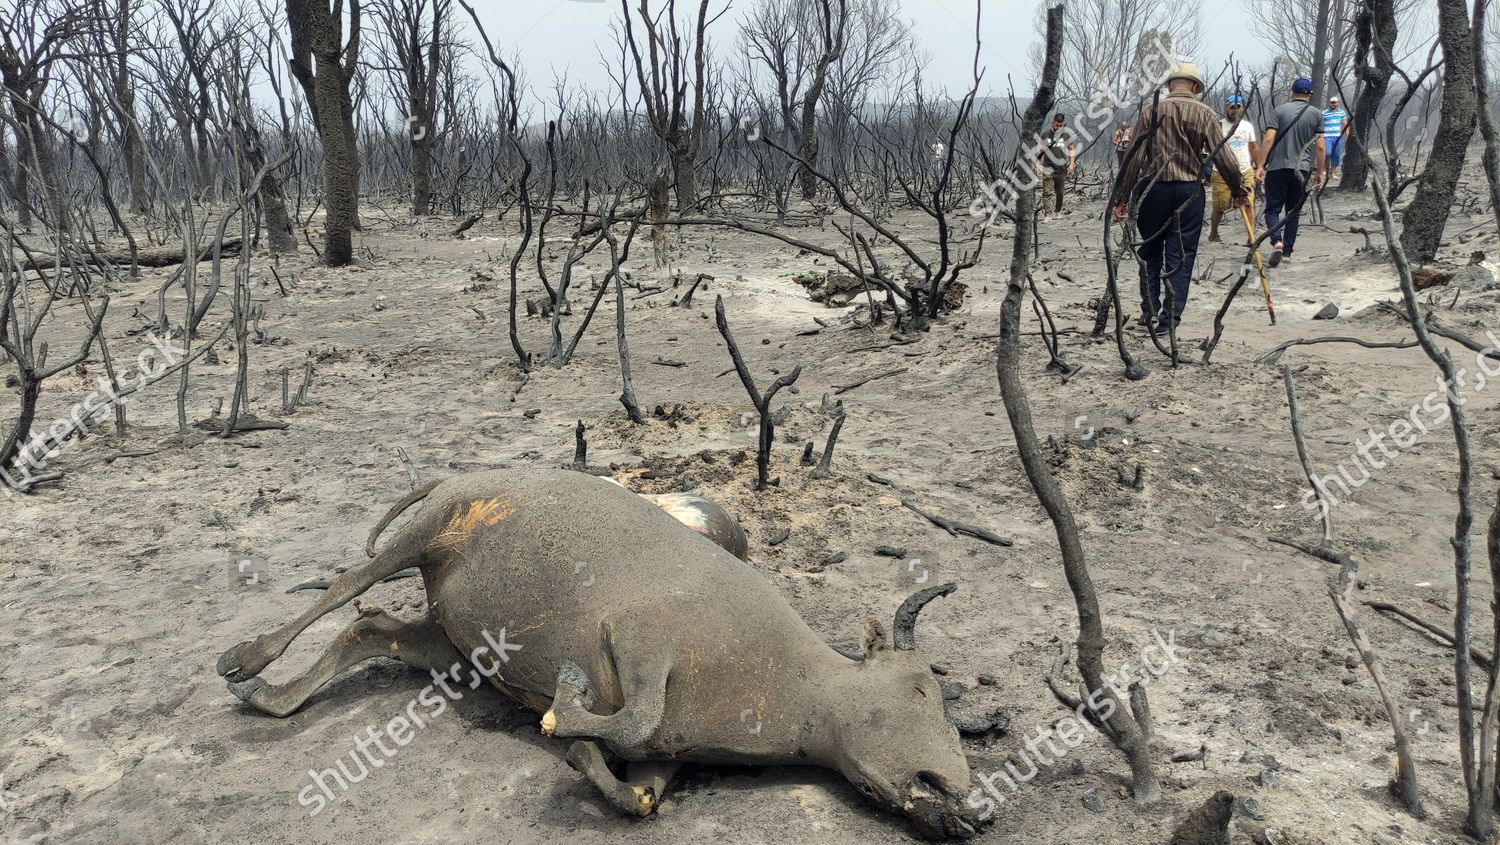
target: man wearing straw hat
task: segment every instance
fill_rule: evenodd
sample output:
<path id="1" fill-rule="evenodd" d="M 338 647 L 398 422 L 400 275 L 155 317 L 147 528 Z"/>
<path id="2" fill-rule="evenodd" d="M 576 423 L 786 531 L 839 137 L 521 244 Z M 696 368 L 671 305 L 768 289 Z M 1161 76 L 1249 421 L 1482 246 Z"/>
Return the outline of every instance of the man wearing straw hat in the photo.
<path id="1" fill-rule="evenodd" d="M 1135 126 L 1133 147 L 1115 194 L 1115 220 L 1124 220 L 1130 198 L 1139 197 L 1136 222 L 1141 238 L 1137 251 L 1140 274 L 1142 322 L 1158 334 L 1176 327 L 1187 302 L 1205 210 L 1201 170 L 1204 160 L 1211 156 L 1237 207 L 1247 204 L 1249 188 L 1242 181 L 1239 161 L 1226 143 L 1218 115 L 1198 99 L 1205 87 L 1195 64 L 1182 62 L 1172 69 L 1166 80 L 1168 93 L 1143 111 Z"/>

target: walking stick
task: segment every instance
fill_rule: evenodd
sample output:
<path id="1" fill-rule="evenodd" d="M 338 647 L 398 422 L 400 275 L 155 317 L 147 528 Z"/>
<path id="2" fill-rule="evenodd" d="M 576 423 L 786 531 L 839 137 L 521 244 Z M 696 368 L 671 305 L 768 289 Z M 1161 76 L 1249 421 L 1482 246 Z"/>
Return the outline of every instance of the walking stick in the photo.
<path id="1" fill-rule="evenodd" d="M 1257 247 L 1253 254 L 1267 306 L 1271 325 L 1276 325 L 1276 319 L 1267 277 Z M 1256 236 L 1254 230 L 1254 226 L 1247 206 L 1240 206 L 1239 209 L 1251 244 L 1254 245 Z"/>

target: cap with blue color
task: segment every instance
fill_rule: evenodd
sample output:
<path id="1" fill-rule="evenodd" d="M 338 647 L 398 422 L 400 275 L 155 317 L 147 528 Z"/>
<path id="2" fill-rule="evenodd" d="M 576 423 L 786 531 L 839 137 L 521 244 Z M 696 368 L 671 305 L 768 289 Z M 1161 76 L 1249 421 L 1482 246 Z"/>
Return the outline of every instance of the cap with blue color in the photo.
<path id="1" fill-rule="evenodd" d="M 1313 85 L 1310 79 L 1306 77 L 1298 77 L 1292 84 L 1291 89 L 1293 93 L 1311 93 L 1313 89 Z"/>
<path id="2" fill-rule="evenodd" d="M 1239 95 L 1229 95 L 1225 101 L 1226 105 L 1244 105 L 1244 98 Z"/>

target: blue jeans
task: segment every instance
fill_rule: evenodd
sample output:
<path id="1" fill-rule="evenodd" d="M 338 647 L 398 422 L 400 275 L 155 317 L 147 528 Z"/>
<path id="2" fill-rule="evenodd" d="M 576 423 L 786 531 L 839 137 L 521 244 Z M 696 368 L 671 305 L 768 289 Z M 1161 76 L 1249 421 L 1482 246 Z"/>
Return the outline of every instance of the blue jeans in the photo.
<path id="1" fill-rule="evenodd" d="M 1286 220 L 1284 229 L 1270 238 L 1272 243 L 1281 242 L 1284 246 L 1284 255 L 1292 255 L 1297 236 L 1300 217 L 1300 210 L 1305 194 L 1303 172 L 1293 168 L 1267 171 L 1264 185 L 1266 198 L 1265 207 L 1266 226 L 1268 230 L 1274 230 L 1285 214 Z"/>
<path id="2" fill-rule="evenodd" d="M 1143 318 L 1148 322 L 1165 323 L 1168 318 L 1168 303 L 1163 299 L 1162 281 L 1170 284 L 1171 314 L 1174 324 L 1179 321 L 1187 302 L 1205 210 L 1204 190 L 1199 181 L 1186 182 L 1159 182 L 1150 188 L 1140 202 L 1137 221 L 1142 240 L 1137 252 L 1141 262 L 1140 285 Z"/>
<path id="3" fill-rule="evenodd" d="M 1325 136 L 1325 145 L 1327 166 L 1330 168 L 1336 168 L 1341 166 L 1343 143 L 1343 136 L 1339 135 Z"/>

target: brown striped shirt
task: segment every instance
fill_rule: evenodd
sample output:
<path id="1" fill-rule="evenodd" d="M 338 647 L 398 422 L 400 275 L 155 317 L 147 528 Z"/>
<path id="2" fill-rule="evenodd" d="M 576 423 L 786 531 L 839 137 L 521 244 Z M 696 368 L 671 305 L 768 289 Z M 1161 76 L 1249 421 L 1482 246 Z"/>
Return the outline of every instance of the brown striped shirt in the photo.
<path id="1" fill-rule="evenodd" d="M 1135 189 L 1138 179 L 1146 182 L 1154 178 L 1160 182 L 1200 182 L 1203 159 L 1212 152 L 1216 168 L 1235 197 L 1246 195 L 1248 187 L 1241 184 L 1241 174 L 1234 154 L 1223 141 L 1224 135 L 1218 113 L 1188 93 L 1176 92 L 1162 98 L 1154 108 L 1148 107 L 1142 113 L 1134 129 L 1135 139 L 1123 183 L 1126 191 Z M 1155 111 L 1160 113 L 1160 125 L 1156 128 L 1154 145 L 1149 138 Z"/>

